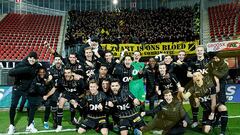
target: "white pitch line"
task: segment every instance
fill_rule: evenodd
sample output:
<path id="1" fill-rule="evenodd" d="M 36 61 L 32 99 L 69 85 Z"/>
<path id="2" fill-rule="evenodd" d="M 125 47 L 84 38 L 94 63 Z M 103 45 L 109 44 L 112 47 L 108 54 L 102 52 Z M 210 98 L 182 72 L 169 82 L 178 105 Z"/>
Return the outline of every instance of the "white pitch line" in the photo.
<path id="1" fill-rule="evenodd" d="M 37 131 L 36 134 L 39 133 L 49 133 L 53 132 L 57 133 L 56 130 L 40 130 L 42 131 Z M 25 134 L 34 134 L 30 132 L 17 132 L 13 134 L 16 134 L 14 135 Z M 59 132 L 67 132 L 72 131 L 76 131 L 76 129 L 64 129 Z M 4 134 L 0 133 L 0 135 L 7 135 L 7 133 L 2 133 Z"/>
<path id="2" fill-rule="evenodd" d="M 232 118 L 240 118 L 240 116 L 231 116 L 227 117 L 231 119 Z"/>

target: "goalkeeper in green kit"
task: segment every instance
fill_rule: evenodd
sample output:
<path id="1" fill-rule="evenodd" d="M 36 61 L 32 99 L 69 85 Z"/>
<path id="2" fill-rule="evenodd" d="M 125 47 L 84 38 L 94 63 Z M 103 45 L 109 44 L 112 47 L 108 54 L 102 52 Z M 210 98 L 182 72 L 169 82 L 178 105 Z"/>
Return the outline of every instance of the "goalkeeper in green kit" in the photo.
<path id="1" fill-rule="evenodd" d="M 141 102 L 141 106 L 140 110 L 142 110 L 143 111 L 145 107 L 144 104 L 146 96 L 146 93 L 144 87 L 144 83 L 143 78 L 142 78 L 138 75 L 143 74 L 143 72 L 145 65 L 143 62 L 139 62 L 139 61 L 141 57 L 141 53 L 139 51 L 135 51 L 133 54 L 134 61 L 133 61 L 131 65 L 135 68 L 134 69 L 132 73 L 132 75 L 133 79 L 131 80 L 129 84 L 130 88 L 130 92 Z"/>

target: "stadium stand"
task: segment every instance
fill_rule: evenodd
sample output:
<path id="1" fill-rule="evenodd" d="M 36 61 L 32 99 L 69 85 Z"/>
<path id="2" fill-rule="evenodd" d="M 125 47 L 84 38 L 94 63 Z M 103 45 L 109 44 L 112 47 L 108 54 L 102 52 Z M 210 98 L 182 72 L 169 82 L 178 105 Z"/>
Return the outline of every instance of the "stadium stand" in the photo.
<path id="1" fill-rule="evenodd" d="M 217 41 L 221 41 L 235 39 L 237 38 L 237 35 L 240 35 L 240 23 L 239 18 L 240 20 L 239 11 L 239 7 L 237 2 L 233 2 L 231 3 L 223 4 L 208 8 L 209 20 L 210 34 L 211 40 L 212 42 Z"/>
<path id="2" fill-rule="evenodd" d="M 156 10 L 150 10 L 144 9 L 131 11 L 129 10 L 123 10 L 111 12 L 89 11 L 80 12 L 73 10 L 69 12 L 70 20 L 68 26 L 65 43 L 68 45 L 79 43 L 81 43 L 85 40 L 91 35 L 96 34 L 100 36 L 102 43 L 153 43 L 169 41 L 192 41 L 199 38 L 199 32 L 195 32 L 194 28 L 196 16 L 195 15 L 197 10 L 193 9 L 199 7 L 195 6 L 193 7 L 184 7 L 171 9 L 167 8 L 160 8 Z"/>
<path id="3" fill-rule="evenodd" d="M 60 16 L 39 15 L 29 14 L 21 14 L 9 13 L 0 23 L 0 60 L 21 60 L 31 51 L 35 51 L 37 52 L 39 56 L 39 60 L 41 60 L 45 61 L 50 60 L 50 53 L 48 47 L 48 46 L 43 45 L 45 41 L 49 42 L 51 47 L 55 50 L 57 49 L 57 45 L 59 38 L 62 17 Z M 52 61 L 53 57 L 51 57 Z"/>

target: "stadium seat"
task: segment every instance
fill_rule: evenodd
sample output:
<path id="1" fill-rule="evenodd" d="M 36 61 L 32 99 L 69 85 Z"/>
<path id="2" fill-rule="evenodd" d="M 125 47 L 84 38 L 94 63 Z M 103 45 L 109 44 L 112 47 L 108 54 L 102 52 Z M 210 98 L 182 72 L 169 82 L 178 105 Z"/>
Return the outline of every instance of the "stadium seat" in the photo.
<path id="1" fill-rule="evenodd" d="M 47 50 L 43 51 L 42 50 L 44 49 L 43 44 L 46 41 L 53 44 L 53 42 L 51 42 L 50 37 L 54 37 L 55 35 L 57 39 L 60 33 L 61 23 L 62 17 L 60 16 L 39 15 L 33 14 L 21 14 L 9 13 L 7 16 L 0 21 L 0 31 L 1 55 L 0 60 L 20 60 L 26 56 L 30 51 L 36 51 L 41 57 L 41 54 L 45 54 Z M 51 58 L 44 57 L 46 58 L 41 60 L 47 61 Z M 44 36 L 47 32 L 49 38 L 45 38 Z M 5 51 L 7 50 L 12 50 L 10 51 Z M 54 30 L 57 29 L 58 31 Z"/>
<path id="2" fill-rule="evenodd" d="M 239 7 L 237 2 L 231 2 L 233 3 L 222 4 L 217 6 L 211 7 L 208 8 L 209 20 L 209 25 L 210 35 L 211 41 L 219 41 L 232 39 L 234 35 L 238 35 L 240 34 L 239 25 L 240 25 L 239 21 L 240 17 L 237 18 L 237 11 L 239 11 Z M 234 23 L 238 20 L 238 24 Z M 235 29 L 236 27 L 236 31 Z"/>

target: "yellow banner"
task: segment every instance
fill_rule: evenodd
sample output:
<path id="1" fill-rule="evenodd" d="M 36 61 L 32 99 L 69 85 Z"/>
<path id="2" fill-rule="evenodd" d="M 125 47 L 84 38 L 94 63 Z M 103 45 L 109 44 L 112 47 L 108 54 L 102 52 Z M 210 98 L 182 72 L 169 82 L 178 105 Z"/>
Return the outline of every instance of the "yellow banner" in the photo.
<path id="1" fill-rule="evenodd" d="M 155 56 L 161 53 L 165 54 L 176 55 L 177 55 L 180 50 L 185 50 L 187 54 L 191 54 L 195 53 L 195 49 L 199 44 L 199 40 L 194 40 L 196 41 L 186 42 L 181 42 L 183 41 L 177 42 L 165 42 L 154 44 L 101 44 L 103 49 L 107 50 L 112 52 L 115 57 L 119 57 L 121 52 L 125 49 L 128 49 L 128 55 L 133 55 L 131 54 L 135 51 L 139 51 L 142 53 L 142 57 L 148 57 Z"/>

